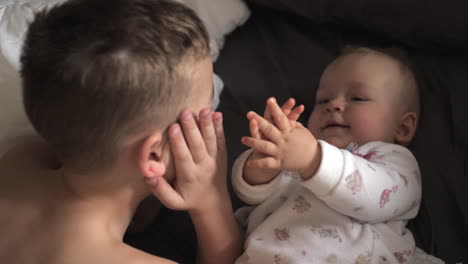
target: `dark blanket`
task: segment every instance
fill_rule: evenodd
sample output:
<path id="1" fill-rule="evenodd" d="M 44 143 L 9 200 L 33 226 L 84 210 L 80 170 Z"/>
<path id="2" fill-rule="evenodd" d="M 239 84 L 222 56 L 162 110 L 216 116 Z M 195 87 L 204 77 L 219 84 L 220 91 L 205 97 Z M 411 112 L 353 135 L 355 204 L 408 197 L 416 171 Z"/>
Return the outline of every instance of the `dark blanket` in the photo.
<path id="1" fill-rule="evenodd" d="M 464 190 L 468 185 L 468 106 L 465 102 L 468 98 L 468 18 L 465 14 L 468 3 L 441 1 L 429 4 L 425 1 L 396 0 L 392 1 L 354 0 L 250 0 L 252 15 L 247 24 L 233 32 L 226 40 L 226 44 L 215 66 L 215 72 L 219 74 L 225 83 L 219 110 L 224 113 L 225 127 L 230 165 L 245 148 L 240 142 L 240 137 L 248 134 L 248 123 L 245 115 L 250 109 L 262 113 L 268 96 L 276 96 L 281 103 L 292 96 L 307 107 L 302 120 L 306 120 L 313 106 L 315 93 L 322 71 L 345 44 L 400 44 L 406 47 L 413 62 L 421 93 L 422 110 L 418 132 L 410 148 L 420 164 L 423 181 L 423 199 L 419 216 L 408 224 L 420 248 L 451 263 L 461 262 L 468 263 L 468 191 Z M 186 214 L 166 211 L 150 231 L 142 237 L 129 237 L 128 241 L 150 252 L 186 263 L 192 263 L 195 247 L 194 231 Z M 241 206 L 242 202 L 233 195 L 234 208 Z"/>
<path id="2" fill-rule="evenodd" d="M 421 91 L 422 110 L 418 132 L 410 148 L 414 153 L 420 165 L 423 179 L 423 199 L 419 216 L 409 224 L 420 248 L 443 259 L 448 263 L 468 262 L 468 192 L 463 189 L 468 186 L 468 104 L 468 48 L 468 18 L 452 7 L 453 12 L 438 14 L 448 9 L 433 10 L 434 17 L 419 17 L 419 11 L 410 6 L 412 1 L 395 1 L 413 9 L 403 12 L 388 2 L 387 7 L 380 6 L 356 7 L 357 3 L 372 3 L 376 1 L 290 1 L 258 0 L 253 1 L 283 10 L 266 9 L 262 6 L 253 6 L 253 15 L 248 24 L 230 36 L 214 69 L 226 83 L 221 108 L 225 115 L 225 127 L 231 163 L 245 147 L 240 144 L 240 137 L 248 134 L 248 124 L 244 115 L 248 110 L 263 111 L 266 97 L 276 96 L 281 102 L 292 96 L 306 106 L 305 118 L 313 107 L 315 90 L 324 67 L 332 60 L 343 45 L 350 44 L 390 45 L 394 43 L 405 45 L 414 64 L 416 75 Z M 345 6 L 340 9 L 333 6 L 333 2 L 343 2 Z M 241 201 L 235 200 L 236 207 Z"/>

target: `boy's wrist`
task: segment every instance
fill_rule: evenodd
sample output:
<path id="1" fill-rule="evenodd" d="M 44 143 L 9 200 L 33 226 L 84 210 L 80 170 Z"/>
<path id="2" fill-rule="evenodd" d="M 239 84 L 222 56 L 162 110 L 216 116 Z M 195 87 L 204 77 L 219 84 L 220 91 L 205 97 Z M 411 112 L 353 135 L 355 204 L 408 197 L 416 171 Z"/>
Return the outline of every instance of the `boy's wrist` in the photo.
<path id="1" fill-rule="evenodd" d="M 232 204 L 231 199 L 227 190 L 225 191 L 219 191 L 212 194 L 207 193 L 201 201 L 198 201 L 198 206 L 188 210 L 189 215 L 193 218 L 198 218 L 197 217 L 209 215 L 213 213 L 218 213 L 226 210 L 232 213 Z"/>

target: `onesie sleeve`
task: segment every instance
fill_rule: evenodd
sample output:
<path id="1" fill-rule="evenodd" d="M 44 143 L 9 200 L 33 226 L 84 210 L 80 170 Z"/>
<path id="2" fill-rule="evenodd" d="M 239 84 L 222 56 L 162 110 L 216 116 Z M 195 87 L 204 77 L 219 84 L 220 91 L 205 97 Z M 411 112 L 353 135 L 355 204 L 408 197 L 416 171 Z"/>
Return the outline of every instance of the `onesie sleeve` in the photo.
<path id="1" fill-rule="evenodd" d="M 309 189 L 321 200 L 336 210 L 355 219 L 366 222 L 377 222 L 397 220 L 407 220 L 415 217 L 418 211 L 421 197 L 421 183 L 419 167 L 415 158 L 407 148 L 399 145 L 382 142 L 373 142 L 347 150 L 339 149 L 323 141 L 319 141 L 322 149 L 322 157 L 321 164 L 317 172 L 311 179 L 302 182 L 303 186 Z"/>
<path id="2" fill-rule="evenodd" d="M 237 196 L 242 200 L 247 203 L 251 205 L 255 205 L 259 204 L 269 197 L 277 189 L 280 182 L 280 177 L 278 176 L 268 183 L 267 184 L 257 185 L 254 186 L 249 184 L 244 180 L 243 175 L 243 169 L 246 162 L 248 158 L 251 154 L 252 150 L 250 149 L 241 154 L 236 160 L 233 166 L 232 173 L 232 182 L 234 190 Z"/>

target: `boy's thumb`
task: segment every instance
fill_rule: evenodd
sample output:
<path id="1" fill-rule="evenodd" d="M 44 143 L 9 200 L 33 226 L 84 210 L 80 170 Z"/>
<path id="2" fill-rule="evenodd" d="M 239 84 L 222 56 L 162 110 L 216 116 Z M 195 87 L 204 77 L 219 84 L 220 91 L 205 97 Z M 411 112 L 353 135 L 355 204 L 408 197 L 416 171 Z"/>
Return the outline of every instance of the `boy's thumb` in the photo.
<path id="1" fill-rule="evenodd" d="M 167 207 L 174 210 L 184 210 L 184 201 L 180 195 L 173 188 L 166 180 L 165 177 L 157 176 L 147 179 L 146 182 L 152 194 L 154 195 Z"/>

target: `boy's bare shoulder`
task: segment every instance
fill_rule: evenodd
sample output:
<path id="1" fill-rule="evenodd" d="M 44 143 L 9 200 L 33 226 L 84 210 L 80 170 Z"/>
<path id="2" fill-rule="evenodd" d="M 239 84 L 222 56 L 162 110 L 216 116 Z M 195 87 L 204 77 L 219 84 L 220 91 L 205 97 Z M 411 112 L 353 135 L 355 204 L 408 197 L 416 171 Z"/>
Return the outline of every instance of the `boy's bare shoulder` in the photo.
<path id="1" fill-rule="evenodd" d="M 127 253 L 127 263 L 124 264 L 175 264 L 176 262 L 163 258 L 146 253 L 138 249 L 125 245 Z"/>

